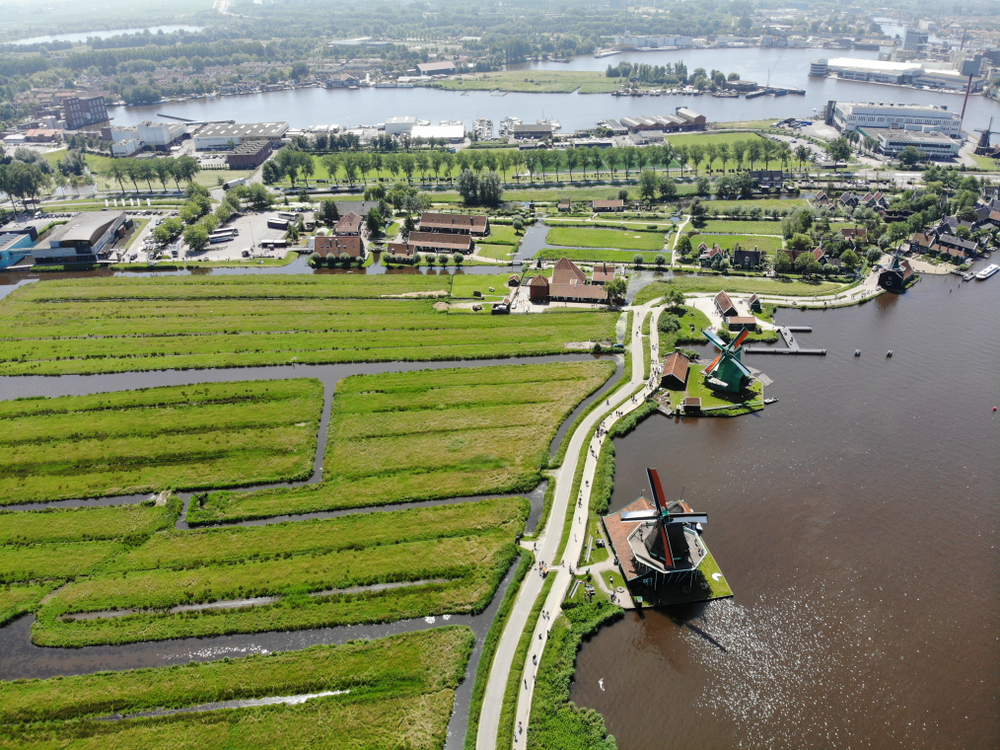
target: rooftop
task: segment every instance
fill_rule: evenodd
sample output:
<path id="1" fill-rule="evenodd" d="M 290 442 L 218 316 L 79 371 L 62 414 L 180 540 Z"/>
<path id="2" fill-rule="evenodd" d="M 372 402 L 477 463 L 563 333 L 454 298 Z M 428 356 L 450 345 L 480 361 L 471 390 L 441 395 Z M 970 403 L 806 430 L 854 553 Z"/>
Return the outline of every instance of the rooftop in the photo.
<path id="1" fill-rule="evenodd" d="M 242 139 L 259 138 L 280 138 L 289 128 L 288 122 L 283 121 L 250 123 L 210 123 L 195 134 L 199 138 L 238 138 Z"/>

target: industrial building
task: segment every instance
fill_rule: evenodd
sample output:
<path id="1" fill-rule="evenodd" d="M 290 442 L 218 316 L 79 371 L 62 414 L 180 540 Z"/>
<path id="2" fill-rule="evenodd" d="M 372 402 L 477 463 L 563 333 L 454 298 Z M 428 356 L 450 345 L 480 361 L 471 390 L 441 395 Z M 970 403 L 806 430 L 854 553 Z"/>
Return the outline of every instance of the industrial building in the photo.
<path id="1" fill-rule="evenodd" d="M 416 116 L 394 116 L 387 118 L 385 125 L 385 132 L 390 135 L 399 135 L 403 133 L 409 133 L 418 123 Z"/>
<path id="2" fill-rule="evenodd" d="M 811 62 L 809 75 L 815 77 L 824 77 L 834 74 L 841 79 L 887 84 L 949 89 L 958 91 L 966 89 L 970 79 L 967 71 L 938 68 L 944 63 L 914 62 L 899 62 L 852 58 L 840 58 L 828 59 L 822 58 Z M 971 80 L 972 92 L 978 92 L 984 88 L 984 79 L 973 76 Z"/>
<path id="3" fill-rule="evenodd" d="M 96 262 L 101 252 L 106 246 L 125 234 L 126 229 L 131 225 L 131 220 L 126 220 L 126 215 L 123 211 L 118 214 L 100 212 L 79 214 L 63 225 L 56 228 L 47 240 L 32 248 L 31 254 L 37 263 L 89 263 Z"/>
<path id="4" fill-rule="evenodd" d="M 75 130 L 109 120 L 105 97 L 101 95 L 96 95 L 81 97 L 75 96 L 60 96 L 65 113 L 66 129 Z"/>
<path id="5" fill-rule="evenodd" d="M 186 124 L 182 122 L 170 123 L 163 123 L 147 121 L 140 122 L 136 129 L 138 139 L 146 146 L 156 149 L 161 149 L 165 148 L 182 137 L 186 130 Z"/>
<path id="6" fill-rule="evenodd" d="M 441 62 L 421 63 L 416 66 L 417 70 L 421 76 L 444 75 L 453 74 L 457 72 L 455 63 L 452 61 L 439 61 Z"/>
<path id="7" fill-rule="evenodd" d="M 414 125 L 410 132 L 411 138 L 414 140 L 420 138 L 426 141 L 432 138 L 452 144 L 462 143 L 465 139 L 466 135 L 464 124 L 460 123 L 454 124 L 429 125 Z"/>
<path id="8" fill-rule="evenodd" d="M 267 159 L 276 145 L 275 141 L 263 140 L 253 140 L 242 143 L 226 156 L 229 169 L 238 170 L 256 169 Z"/>
<path id="9" fill-rule="evenodd" d="M 196 150 L 221 149 L 228 148 L 231 142 L 238 147 L 243 141 L 254 140 L 280 141 L 289 129 L 289 124 L 284 121 L 271 122 L 242 124 L 229 122 L 221 123 L 210 123 L 197 132 L 194 137 Z"/>
<path id="10" fill-rule="evenodd" d="M 830 101 L 827 106 L 826 122 L 844 132 L 854 131 L 863 128 L 887 128 L 924 130 L 928 132 L 938 132 L 951 137 L 961 137 L 961 115 L 942 106 L 914 104 L 840 102 Z"/>
<path id="11" fill-rule="evenodd" d="M 865 135 L 877 139 L 879 143 L 878 150 L 886 156 L 895 157 L 906 147 L 911 146 L 925 153 L 929 159 L 942 160 L 954 158 L 958 155 L 961 142 L 939 133 L 895 129 L 862 127 L 858 130 Z"/>

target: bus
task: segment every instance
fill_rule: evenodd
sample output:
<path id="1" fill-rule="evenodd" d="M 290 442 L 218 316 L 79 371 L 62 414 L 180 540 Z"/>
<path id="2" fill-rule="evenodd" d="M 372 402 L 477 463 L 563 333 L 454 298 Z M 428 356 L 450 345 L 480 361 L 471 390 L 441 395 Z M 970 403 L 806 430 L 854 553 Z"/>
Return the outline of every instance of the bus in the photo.
<path id="1" fill-rule="evenodd" d="M 267 224 L 267 228 L 277 229 L 283 231 L 287 231 L 289 224 L 289 220 L 279 219 L 268 219 Z"/>
<path id="2" fill-rule="evenodd" d="M 260 243 L 263 249 L 283 249 L 289 247 L 289 241 L 282 239 L 276 240 L 265 240 Z"/>
<path id="3" fill-rule="evenodd" d="M 230 234 L 209 234 L 209 244 L 216 244 L 229 242 L 236 238 Z"/>
<path id="4" fill-rule="evenodd" d="M 218 235 L 227 234 L 234 237 L 239 235 L 239 230 L 235 228 L 229 227 L 231 228 L 216 229 L 212 234 Z"/>
<path id="5" fill-rule="evenodd" d="M 298 218 L 298 214 L 291 212 L 283 211 L 279 211 L 277 215 L 279 219 L 282 219 L 289 222 L 295 222 Z"/>

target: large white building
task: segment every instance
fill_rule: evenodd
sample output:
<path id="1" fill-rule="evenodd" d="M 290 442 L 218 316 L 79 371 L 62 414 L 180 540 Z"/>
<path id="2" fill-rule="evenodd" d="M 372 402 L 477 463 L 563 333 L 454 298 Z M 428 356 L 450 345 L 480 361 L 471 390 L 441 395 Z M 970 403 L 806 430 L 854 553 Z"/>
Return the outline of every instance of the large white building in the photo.
<path id="1" fill-rule="evenodd" d="M 385 132 L 390 135 L 399 135 L 405 132 L 408 133 L 419 123 L 415 116 L 393 116 L 386 119 L 385 124 Z"/>
<path id="2" fill-rule="evenodd" d="M 930 159 L 937 160 L 951 159 L 957 156 L 962 142 L 950 138 L 939 133 L 928 133 L 919 131 L 865 127 L 860 130 L 863 134 L 875 138 L 879 142 L 878 150 L 889 157 L 896 157 L 906 146 L 912 146 L 918 150 L 924 152 Z"/>
<path id="3" fill-rule="evenodd" d="M 956 70 L 932 66 L 927 62 L 900 62 L 853 58 L 834 58 L 814 60 L 810 67 L 810 75 L 819 77 L 835 74 L 839 79 L 888 84 L 922 86 L 955 90 L 964 90 L 969 82 L 969 77 Z M 983 78 L 972 77 L 972 91 L 979 91 L 984 87 Z M 946 65 L 946 63 L 932 63 L 936 66 Z"/>
<path id="4" fill-rule="evenodd" d="M 227 122 L 221 123 L 210 123 L 197 132 L 194 137 L 196 151 L 217 148 L 225 149 L 231 142 L 237 146 L 248 140 L 281 140 L 289 129 L 289 124 L 283 120 L 274 122 L 254 123 L 243 124 Z"/>
<path id="5" fill-rule="evenodd" d="M 938 132 L 950 137 L 957 138 L 961 136 L 961 119 L 959 114 L 940 106 L 912 104 L 840 102 L 830 101 L 827 108 L 828 122 L 843 132 L 855 131 L 862 128 L 884 128 L 914 130 L 928 132 Z"/>
<path id="6" fill-rule="evenodd" d="M 185 132 L 186 124 L 182 122 L 172 123 L 157 123 L 149 121 L 138 123 L 137 130 L 138 139 L 145 145 L 154 148 L 163 148 L 180 138 Z"/>

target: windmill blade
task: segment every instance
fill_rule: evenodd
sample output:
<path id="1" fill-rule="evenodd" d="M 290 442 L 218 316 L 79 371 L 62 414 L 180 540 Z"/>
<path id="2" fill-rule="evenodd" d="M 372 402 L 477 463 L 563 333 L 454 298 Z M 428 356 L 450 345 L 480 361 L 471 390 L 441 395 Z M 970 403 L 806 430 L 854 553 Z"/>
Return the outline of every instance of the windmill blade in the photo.
<path id="1" fill-rule="evenodd" d="M 704 372 L 709 375 L 713 372 L 714 368 L 718 365 L 722 358 L 722 354 L 719 354 L 713 362 L 705 368 Z"/>
<path id="2" fill-rule="evenodd" d="M 731 346 L 734 350 L 739 348 L 747 338 L 749 335 L 749 329 L 744 329 L 737 337 Z"/>
<path id="3" fill-rule="evenodd" d="M 704 524 L 708 523 L 708 517 L 707 513 L 691 512 L 693 513 L 671 513 L 668 523 L 672 524 L 677 523 L 699 523 Z"/>
<path id="4" fill-rule="evenodd" d="M 645 510 L 641 511 L 629 511 L 621 513 L 620 519 L 624 522 L 643 521 L 652 521 L 659 520 L 660 514 L 654 510 Z"/>
<path id="5" fill-rule="evenodd" d="M 719 349 L 722 350 L 726 349 L 727 345 L 723 342 L 719 336 L 709 329 L 704 329 L 702 333 L 709 341 Z"/>
<path id="6" fill-rule="evenodd" d="M 662 513 L 666 508 L 667 505 L 658 475 L 657 470 L 647 468 L 647 476 L 653 496 L 653 500 L 657 511 Z"/>

